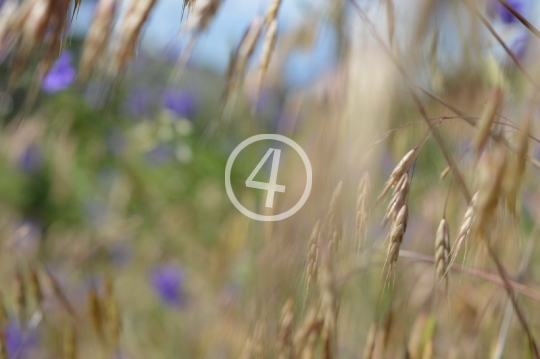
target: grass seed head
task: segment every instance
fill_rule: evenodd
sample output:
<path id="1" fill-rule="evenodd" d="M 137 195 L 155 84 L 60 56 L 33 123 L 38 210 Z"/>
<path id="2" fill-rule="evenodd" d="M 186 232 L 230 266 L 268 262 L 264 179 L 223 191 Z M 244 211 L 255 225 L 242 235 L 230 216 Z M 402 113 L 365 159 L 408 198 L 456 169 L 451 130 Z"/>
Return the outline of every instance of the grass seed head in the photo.
<path id="1" fill-rule="evenodd" d="M 367 227 L 369 215 L 368 200 L 369 200 L 370 186 L 369 174 L 366 172 L 362 177 L 359 183 L 357 192 L 356 213 L 356 233 L 358 240 L 358 249 L 360 249 L 367 232 Z"/>
<path id="2" fill-rule="evenodd" d="M 400 247 L 406 230 L 408 218 L 408 208 L 407 204 L 404 204 L 399 211 L 393 224 L 390 233 L 390 241 L 388 249 L 387 257 L 387 261 L 389 265 L 390 270 L 392 270 L 395 263 L 398 260 Z"/>
<path id="3" fill-rule="evenodd" d="M 281 4 L 281 0 L 272 0 L 266 14 L 265 19 L 265 27 L 269 27 L 271 23 L 272 22 L 277 19 L 277 14 Z"/>
<path id="4" fill-rule="evenodd" d="M 189 17 L 186 25 L 188 30 L 199 31 L 204 31 L 217 11 L 220 4 L 220 0 L 196 0 L 191 13 Z"/>
<path id="5" fill-rule="evenodd" d="M 292 359 L 294 354 L 293 349 L 293 344 L 292 333 L 294 321 L 294 317 L 293 306 L 294 303 L 292 298 L 289 298 L 282 309 L 279 327 L 278 340 L 277 346 L 278 354 L 278 359 Z"/>
<path id="6" fill-rule="evenodd" d="M 270 23 L 268 27 L 264 42 L 263 47 L 259 68 L 257 83 L 257 93 L 260 93 L 263 83 L 263 81 L 269 65 L 271 57 L 274 51 L 275 45 L 277 41 L 277 19 L 273 19 Z"/>

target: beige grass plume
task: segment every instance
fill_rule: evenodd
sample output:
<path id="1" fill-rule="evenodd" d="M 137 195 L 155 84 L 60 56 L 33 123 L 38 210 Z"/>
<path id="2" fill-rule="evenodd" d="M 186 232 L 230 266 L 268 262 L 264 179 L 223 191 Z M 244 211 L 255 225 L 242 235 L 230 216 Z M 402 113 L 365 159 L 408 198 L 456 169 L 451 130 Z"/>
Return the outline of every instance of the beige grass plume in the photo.
<path id="1" fill-rule="evenodd" d="M 308 249 L 306 261 L 306 295 L 312 282 L 317 280 L 319 261 L 319 245 L 318 241 L 319 237 L 319 221 L 317 221 L 314 226 L 312 230 L 310 238 L 308 244 Z"/>
<path id="2" fill-rule="evenodd" d="M 395 186 L 393 194 L 386 211 L 386 213 L 382 223 L 384 227 L 390 220 L 395 221 L 398 213 L 401 208 L 407 203 L 410 187 L 410 179 L 408 173 L 404 173 L 401 178 Z"/>
<path id="3" fill-rule="evenodd" d="M 388 263 L 390 273 L 393 269 L 394 265 L 397 261 L 399 256 L 399 252 L 405 232 L 407 227 L 408 215 L 408 208 L 407 204 L 404 204 L 399 211 L 393 224 L 390 233 L 390 240 L 388 248 L 386 262 Z"/>
<path id="4" fill-rule="evenodd" d="M 467 241 L 473 226 L 475 211 L 476 204 L 478 197 L 478 192 L 473 195 L 473 196 L 467 208 L 460 226 L 457 234 L 455 243 L 454 247 L 451 251 L 449 264 L 447 270 L 452 266 L 457 256 L 462 245 Z"/>
<path id="5" fill-rule="evenodd" d="M 274 51 L 277 40 L 277 30 L 278 26 L 277 19 L 273 19 L 269 24 L 267 30 L 263 46 L 259 67 L 257 82 L 257 96 L 259 95 L 262 88 L 265 75 L 268 69 L 271 58 Z"/>

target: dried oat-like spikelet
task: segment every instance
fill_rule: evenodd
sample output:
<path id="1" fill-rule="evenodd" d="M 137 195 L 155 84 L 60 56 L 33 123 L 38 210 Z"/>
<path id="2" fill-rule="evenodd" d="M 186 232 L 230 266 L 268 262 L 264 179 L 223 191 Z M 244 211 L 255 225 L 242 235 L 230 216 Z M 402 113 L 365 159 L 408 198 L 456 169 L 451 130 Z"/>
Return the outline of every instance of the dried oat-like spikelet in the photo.
<path id="1" fill-rule="evenodd" d="M 76 334 L 75 327 L 71 325 L 69 325 L 66 329 L 64 333 L 63 342 L 63 359 L 76 359 Z"/>
<path id="2" fill-rule="evenodd" d="M 491 92 L 487 105 L 477 125 L 477 131 L 476 135 L 474 139 L 474 147 L 476 152 L 478 153 L 482 150 L 486 143 L 490 133 L 492 125 L 495 120 L 497 116 L 497 111 L 499 110 L 500 104 L 502 101 L 502 90 L 497 88 Z"/>
<path id="3" fill-rule="evenodd" d="M 444 217 L 440 222 L 439 226 L 437 230 L 435 242 L 435 260 L 436 276 L 439 282 L 443 280 L 445 281 L 445 289 L 448 285 L 448 278 L 446 274 L 449 263 L 450 242 L 449 239 L 449 230 L 448 223 Z"/>
<path id="4" fill-rule="evenodd" d="M 292 359 L 294 352 L 293 353 L 292 333 L 294 320 L 293 303 L 293 299 L 289 298 L 285 304 L 282 310 L 279 328 L 277 348 L 278 352 L 278 359 Z"/>
<path id="5" fill-rule="evenodd" d="M 451 252 L 449 265 L 447 270 L 452 266 L 457 256 L 460 249 L 464 242 L 466 242 L 471 231 L 473 225 L 475 214 L 475 208 L 478 197 L 478 191 L 473 196 L 467 208 L 460 226 L 458 232 L 453 250 Z"/>
<path id="6" fill-rule="evenodd" d="M 402 206 L 407 203 L 410 186 L 410 181 L 408 173 L 404 173 L 401 178 L 398 182 L 395 187 L 394 192 L 390 201 L 384 218 L 382 224 L 384 227 L 388 222 L 390 220 L 395 221 L 398 213 Z"/>
<path id="7" fill-rule="evenodd" d="M 139 35 L 144 24 L 151 10 L 155 4 L 157 0 L 131 0 L 127 10 L 123 15 L 120 30 L 115 43 L 116 48 L 112 60 L 111 73 L 115 74 L 124 69 L 127 63 L 135 56 Z"/>
<path id="8" fill-rule="evenodd" d="M 389 265 L 389 270 L 392 271 L 395 263 L 398 260 L 400 247 L 403 239 L 403 236 L 406 230 L 408 218 L 408 208 L 407 204 L 404 204 L 399 211 L 393 224 L 390 233 L 390 241 L 387 254 L 387 261 Z"/>
<path id="9" fill-rule="evenodd" d="M 243 352 L 241 356 L 242 359 L 260 359 L 264 358 L 264 351 L 263 342 L 265 330 L 265 325 L 262 320 L 258 319 L 255 325 L 252 336 L 247 339 L 245 347 Z"/>
<path id="10" fill-rule="evenodd" d="M 414 147 L 402 158 L 398 164 L 394 169 L 384 187 L 377 199 L 378 200 L 382 199 L 386 194 L 392 186 L 393 186 L 400 180 L 403 175 L 409 168 L 415 156 L 418 147 Z"/>
<path id="11" fill-rule="evenodd" d="M 450 166 L 448 166 L 441 172 L 440 177 L 440 181 L 444 180 L 450 171 Z"/>
<path id="12" fill-rule="evenodd" d="M 527 116 L 521 129 L 519 135 L 517 142 L 517 147 L 515 150 L 515 160 L 509 162 L 504 177 L 503 189 L 504 189 L 506 208 L 513 214 L 515 214 L 516 208 L 517 196 L 525 171 L 527 158 L 529 139 L 529 135 L 531 123 L 531 115 Z"/>
<path id="13" fill-rule="evenodd" d="M 317 221 L 314 226 L 308 244 L 308 248 L 306 264 L 306 277 L 307 275 L 306 284 L 306 295 L 311 283 L 317 279 L 318 271 L 318 251 L 319 225 L 319 221 Z"/>
<path id="14" fill-rule="evenodd" d="M 365 173 L 362 177 L 359 183 L 357 194 L 356 213 L 356 232 L 358 240 L 358 249 L 361 249 L 361 244 L 364 239 L 366 235 L 367 229 L 367 223 L 369 215 L 368 203 L 368 199 L 370 190 L 370 185 L 369 174 Z"/>
<path id="15" fill-rule="evenodd" d="M 90 289 L 88 292 L 88 297 L 87 301 L 88 307 L 88 314 L 94 330 L 98 336 L 100 340 L 104 340 L 103 315 L 101 308 L 99 297 L 94 289 Z"/>
<path id="16" fill-rule="evenodd" d="M 268 27 L 263 47 L 259 68 L 257 83 L 257 94 L 259 94 L 263 84 L 264 78 L 268 68 L 272 54 L 273 54 L 277 38 L 277 19 L 273 19 L 268 26 Z"/>
<path id="17" fill-rule="evenodd" d="M 79 77 L 83 82 L 88 78 L 97 61 L 102 59 L 108 44 L 111 32 L 117 6 L 117 0 L 100 0 L 97 4 L 91 24 L 87 33 L 80 62 L 79 71 Z"/>

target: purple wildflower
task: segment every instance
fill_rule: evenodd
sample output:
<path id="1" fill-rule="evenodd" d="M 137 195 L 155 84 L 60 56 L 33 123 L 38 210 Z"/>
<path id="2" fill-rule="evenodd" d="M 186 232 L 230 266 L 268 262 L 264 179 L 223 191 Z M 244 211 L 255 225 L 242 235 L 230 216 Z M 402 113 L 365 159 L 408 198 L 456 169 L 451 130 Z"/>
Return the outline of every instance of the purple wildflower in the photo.
<path id="1" fill-rule="evenodd" d="M 71 62 L 72 58 L 71 53 L 67 51 L 63 51 L 43 80 L 42 88 L 44 92 L 51 94 L 67 89 L 74 81 L 76 76 L 76 71 Z"/>
<path id="2" fill-rule="evenodd" d="M 181 89 L 169 89 L 164 92 L 162 103 L 164 107 L 177 117 L 183 117 L 190 118 L 194 115 L 196 108 L 195 99 L 192 93 L 186 91 Z"/>
<path id="3" fill-rule="evenodd" d="M 172 158 L 172 151 L 170 147 L 164 144 L 159 144 L 153 148 L 145 153 L 145 158 L 148 162 L 152 164 L 157 165 L 163 164 Z"/>
<path id="4" fill-rule="evenodd" d="M 165 304 L 172 306 L 180 306 L 186 303 L 186 295 L 184 289 L 184 275 L 182 270 L 178 265 L 172 264 L 157 265 L 152 271 L 150 280 L 153 288 L 156 293 Z"/>
<path id="5" fill-rule="evenodd" d="M 515 18 L 513 14 L 508 11 L 503 5 L 497 2 L 495 6 L 496 6 L 496 13 L 503 23 L 507 24 L 511 24 L 517 22 L 517 18 Z M 506 0 L 509 6 L 516 10 L 518 13 L 523 14 L 527 9 L 527 1 L 523 0 Z"/>
<path id="6" fill-rule="evenodd" d="M 39 338 L 36 332 L 25 330 L 15 321 L 10 321 L 5 329 L 5 333 L 6 348 L 9 358 L 13 358 L 24 359 L 33 357 L 38 348 Z"/>
<path id="7" fill-rule="evenodd" d="M 42 167 L 43 163 L 43 159 L 42 154 L 38 146 L 34 143 L 30 143 L 29 145 L 25 147 L 19 158 L 18 162 L 18 166 L 20 170 L 26 173 L 34 173 L 38 171 Z"/>

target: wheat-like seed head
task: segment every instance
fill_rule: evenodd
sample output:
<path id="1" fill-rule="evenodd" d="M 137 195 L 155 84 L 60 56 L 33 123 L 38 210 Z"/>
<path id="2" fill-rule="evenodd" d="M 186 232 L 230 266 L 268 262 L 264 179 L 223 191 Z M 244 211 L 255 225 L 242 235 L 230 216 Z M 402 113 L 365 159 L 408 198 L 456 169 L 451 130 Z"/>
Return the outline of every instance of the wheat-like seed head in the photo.
<path id="1" fill-rule="evenodd" d="M 278 359 L 292 359 L 294 354 L 293 349 L 293 342 L 292 333 L 294 321 L 294 317 L 293 306 L 294 303 L 292 298 L 289 298 L 282 309 L 279 327 L 277 348 L 278 354 Z"/>
<path id="2" fill-rule="evenodd" d="M 218 9 L 221 1 L 219 0 L 196 0 L 191 13 L 188 19 L 186 26 L 188 30 L 201 31 L 205 30 Z"/>
<path id="3" fill-rule="evenodd" d="M 446 275 L 449 262 L 450 245 L 449 236 L 449 227 L 447 222 L 444 217 L 440 222 L 439 226 L 437 230 L 435 242 L 435 266 L 436 276 L 439 282 L 443 280 L 445 281 L 445 289 L 448 285 L 448 276 Z"/>
<path id="4" fill-rule="evenodd" d="M 97 60 L 101 59 L 107 47 L 111 33 L 117 5 L 117 0 L 100 0 L 97 5 L 94 15 L 84 42 L 83 50 L 79 67 L 79 76 L 82 81 L 85 81 L 89 76 L 96 63 Z"/>
<path id="5" fill-rule="evenodd" d="M 266 14 L 265 19 L 265 26 L 269 26 L 271 22 L 275 20 L 277 18 L 277 14 L 281 4 L 281 0 L 272 0 Z"/>
<path id="6" fill-rule="evenodd" d="M 365 238 L 367 231 L 367 224 L 369 216 L 368 201 L 369 194 L 370 190 L 370 182 L 369 175 L 366 171 L 359 182 L 357 193 L 356 212 L 356 232 L 358 243 L 357 247 L 359 251 Z"/>
<path id="7" fill-rule="evenodd" d="M 337 295 L 335 287 L 334 271 L 333 269 L 334 265 L 333 261 L 332 250 L 323 251 L 321 260 L 322 264 L 320 279 L 321 299 L 321 312 L 323 319 L 322 337 L 325 344 L 325 349 L 326 357 L 331 358 L 335 357 L 337 352 L 337 326 L 338 304 Z"/>
<path id="8" fill-rule="evenodd" d="M 500 105 L 502 101 L 502 90 L 497 88 L 491 92 L 487 105 L 477 125 L 477 131 L 476 135 L 474 139 L 474 146 L 476 153 L 480 153 L 486 143 L 490 133 L 492 125 L 496 118 Z"/>
<path id="9" fill-rule="evenodd" d="M 408 170 L 414 159 L 417 150 L 417 146 L 408 152 L 400 161 L 391 174 L 388 180 L 385 184 L 381 193 L 376 200 L 379 200 L 383 198 L 392 186 L 394 186 L 402 177 L 404 173 Z"/>
<path id="10" fill-rule="evenodd" d="M 341 202 L 342 194 L 342 190 L 343 184 L 341 180 L 336 187 L 333 193 L 328 207 L 328 211 L 320 233 L 325 237 L 323 242 L 328 241 L 328 248 L 335 252 L 337 251 L 342 238 Z"/>
<path id="11" fill-rule="evenodd" d="M 138 39 L 143 25 L 156 2 L 156 0 L 131 0 L 126 12 L 122 15 L 120 30 L 113 43 L 114 47 L 110 70 L 110 74 L 116 74 L 124 69 L 129 61 L 134 57 L 136 52 Z"/>
<path id="12" fill-rule="evenodd" d="M 259 94 L 262 87 L 264 78 L 268 68 L 270 61 L 272 55 L 274 50 L 277 38 L 277 19 L 273 19 L 268 26 L 261 57 L 257 82 L 257 94 Z"/>
<path id="13" fill-rule="evenodd" d="M 318 270 L 318 262 L 319 258 L 318 251 L 319 228 L 319 221 L 317 221 L 314 226 L 308 243 L 308 249 L 306 263 L 306 293 L 310 286 L 313 281 L 317 280 Z"/>

